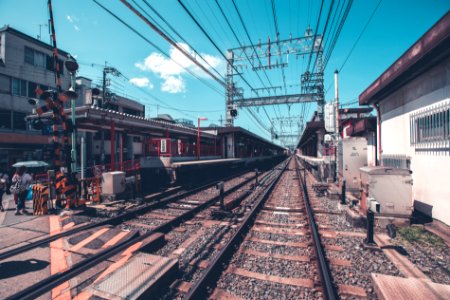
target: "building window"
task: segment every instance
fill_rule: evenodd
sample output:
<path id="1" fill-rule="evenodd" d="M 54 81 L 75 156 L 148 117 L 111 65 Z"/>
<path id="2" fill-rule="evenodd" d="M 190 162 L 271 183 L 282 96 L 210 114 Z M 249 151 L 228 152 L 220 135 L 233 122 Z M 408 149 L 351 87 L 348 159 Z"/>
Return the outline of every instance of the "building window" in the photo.
<path id="1" fill-rule="evenodd" d="M 46 69 L 53 72 L 55 71 L 54 64 L 53 56 L 49 55 L 47 55 L 46 58 Z M 62 60 L 58 59 L 59 68 L 60 74 L 64 74 L 64 64 Z"/>
<path id="2" fill-rule="evenodd" d="M 24 80 L 19 79 L 15 78 L 12 78 L 12 93 L 13 95 L 22 96 L 27 96 L 27 82 Z"/>
<path id="3" fill-rule="evenodd" d="M 0 93 L 10 94 L 11 92 L 11 86 L 10 77 L 5 75 L 0 74 Z"/>
<path id="4" fill-rule="evenodd" d="M 33 65 L 34 65 L 34 50 L 28 47 L 25 47 L 25 63 L 27 63 Z"/>
<path id="5" fill-rule="evenodd" d="M 53 60 L 53 56 L 44 54 L 44 53 L 25 46 L 25 59 L 24 57 L 25 63 L 26 63 L 30 64 L 36 67 L 46 69 L 53 72 L 55 71 Z M 60 74 L 64 74 L 64 64 L 62 60 L 58 59 L 59 68 Z"/>
<path id="6" fill-rule="evenodd" d="M 35 51 L 34 56 L 34 65 L 37 66 L 35 67 L 46 68 L 46 55 L 40 52 Z"/>
<path id="7" fill-rule="evenodd" d="M 26 113 L 17 112 L 13 112 L 13 129 L 21 130 L 25 130 L 27 129 L 25 117 L 26 117 Z"/>
<path id="8" fill-rule="evenodd" d="M 429 143 L 449 141 L 450 136 L 450 102 L 410 115 L 410 143 L 412 146 Z"/>
<path id="9" fill-rule="evenodd" d="M 8 110 L 0 109 L 0 129 L 10 129 L 11 127 L 11 111 Z"/>

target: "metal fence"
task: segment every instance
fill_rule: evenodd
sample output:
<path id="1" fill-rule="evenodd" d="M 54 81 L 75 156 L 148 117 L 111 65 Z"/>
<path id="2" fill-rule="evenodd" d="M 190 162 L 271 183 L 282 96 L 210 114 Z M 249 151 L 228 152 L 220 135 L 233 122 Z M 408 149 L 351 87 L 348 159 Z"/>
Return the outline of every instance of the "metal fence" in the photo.
<path id="1" fill-rule="evenodd" d="M 410 145 L 419 149 L 432 150 L 430 151 L 442 150 L 446 151 L 450 150 L 450 101 L 445 101 L 411 114 L 410 117 Z"/>

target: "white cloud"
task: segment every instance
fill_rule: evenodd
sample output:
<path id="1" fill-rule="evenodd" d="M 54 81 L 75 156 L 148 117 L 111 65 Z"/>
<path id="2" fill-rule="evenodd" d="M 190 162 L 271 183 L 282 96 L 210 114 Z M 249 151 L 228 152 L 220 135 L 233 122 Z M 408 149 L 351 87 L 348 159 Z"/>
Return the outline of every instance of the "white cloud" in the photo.
<path id="1" fill-rule="evenodd" d="M 180 76 L 168 76 L 165 80 L 161 85 L 161 90 L 165 92 L 172 93 L 183 93 L 186 91 L 186 87 L 184 79 Z"/>
<path id="2" fill-rule="evenodd" d="M 78 25 L 76 23 L 80 20 L 77 17 L 69 15 L 66 15 L 66 19 L 71 23 L 73 24 L 73 27 L 75 31 L 80 31 L 80 29 Z"/>
<path id="3" fill-rule="evenodd" d="M 161 90 L 171 93 L 185 92 L 185 82 L 182 76 L 187 73 L 186 69 L 187 69 L 200 77 L 211 79 L 211 77 L 203 71 L 200 67 L 195 64 L 179 50 L 172 46 L 169 51 L 170 59 L 165 57 L 161 53 L 154 52 L 145 58 L 144 61 L 135 63 L 136 67 L 143 71 L 149 71 L 157 75 L 164 80 L 163 84 L 161 86 Z M 211 70 L 211 67 L 217 68 L 222 65 L 222 60 L 218 57 L 209 54 L 201 53 L 201 55 L 209 64 L 204 63 L 199 57 L 198 60 L 206 69 Z M 178 43 L 178 46 L 194 57 L 196 57 L 196 55 L 186 43 Z"/>
<path id="4" fill-rule="evenodd" d="M 140 77 L 142 78 L 134 77 L 136 78 L 132 78 L 128 81 L 132 84 L 138 87 L 148 87 L 149 89 L 153 89 L 154 85 L 151 83 L 149 79 L 145 77 Z"/>

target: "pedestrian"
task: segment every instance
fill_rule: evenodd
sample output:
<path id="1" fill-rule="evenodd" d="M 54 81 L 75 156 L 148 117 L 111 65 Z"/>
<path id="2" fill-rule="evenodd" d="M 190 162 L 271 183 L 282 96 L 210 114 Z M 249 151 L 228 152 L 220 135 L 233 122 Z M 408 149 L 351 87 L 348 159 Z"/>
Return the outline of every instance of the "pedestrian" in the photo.
<path id="1" fill-rule="evenodd" d="M 26 166 L 21 166 L 14 175 L 12 179 L 11 192 L 17 195 L 17 206 L 15 215 L 29 214 L 25 208 L 25 202 L 27 195 L 29 186 L 33 178 L 26 172 Z"/>
<path id="2" fill-rule="evenodd" d="M 3 164 L 0 168 L 0 211 L 3 212 L 4 212 L 4 208 L 2 203 L 3 199 L 3 196 L 7 189 L 9 182 L 9 177 L 7 173 L 6 168 Z"/>

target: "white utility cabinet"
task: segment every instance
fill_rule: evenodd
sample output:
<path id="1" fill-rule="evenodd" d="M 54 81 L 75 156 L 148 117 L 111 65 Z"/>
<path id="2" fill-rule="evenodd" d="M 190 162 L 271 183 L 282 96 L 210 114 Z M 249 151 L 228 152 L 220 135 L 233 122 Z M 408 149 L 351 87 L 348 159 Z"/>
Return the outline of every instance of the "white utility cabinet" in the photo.
<path id="1" fill-rule="evenodd" d="M 368 166 L 368 160 L 367 155 L 368 143 L 366 138 L 362 137 L 351 137 L 339 141 L 338 150 L 338 166 L 339 174 L 342 178 L 346 180 L 346 187 L 347 191 L 359 194 L 360 185 L 359 178 L 360 168 Z"/>
<path id="2" fill-rule="evenodd" d="M 412 192 L 412 180 L 411 171 L 407 169 L 403 169 L 378 166 L 360 168 L 361 192 L 361 207 L 368 207 L 367 199 L 372 198 L 380 204 L 380 215 L 392 215 L 402 217 L 410 217 L 413 209 Z"/>
<path id="3" fill-rule="evenodd" d="M 125 188 L 125 172 L 118 171 L 115 171 L 111 172 L 106 172 L 102 174 L 102 194 L 105 195 L 113 195 L 124 192 Z"/>

